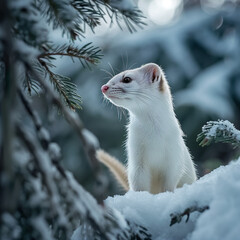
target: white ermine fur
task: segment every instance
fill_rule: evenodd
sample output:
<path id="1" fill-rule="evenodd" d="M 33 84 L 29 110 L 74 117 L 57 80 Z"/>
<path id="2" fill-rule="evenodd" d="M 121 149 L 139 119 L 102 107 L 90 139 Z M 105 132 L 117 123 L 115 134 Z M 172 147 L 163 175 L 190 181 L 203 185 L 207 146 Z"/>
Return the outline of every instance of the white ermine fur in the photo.
<path id="1" fill-rule="evenodd" d="M 184 184 L 190 184 L 196 180 L 196 173 L 192 159 L 183 139 L 183 133 L 174 112 L 171 93 L 165 76 L 161 68 L 157 64 L 150 63 L 138 68 L 122 72 L 113 77 L 107 84 L 102 86 L 102 91 L 105 97 L 115 105 L 127 109 L 129 113 L 128 135 L 126 145 L 128 156 L 128 163 L 127 170 L 129 189 L 136 191 L 147 191 L 153 193 L 157 193 L 167 191 L 173 191 L 176 187 L 180 187 Z M 127 183 L 125 176 L 124 168 L 122 164 L 116 164 L 117 160 L 112 158 L 110 155 L 104 156 L 104 152 L 100 153 L 98 152 L 97 157 L 106 165 L 110 168 L 120 181 L 125 188 Z"/>

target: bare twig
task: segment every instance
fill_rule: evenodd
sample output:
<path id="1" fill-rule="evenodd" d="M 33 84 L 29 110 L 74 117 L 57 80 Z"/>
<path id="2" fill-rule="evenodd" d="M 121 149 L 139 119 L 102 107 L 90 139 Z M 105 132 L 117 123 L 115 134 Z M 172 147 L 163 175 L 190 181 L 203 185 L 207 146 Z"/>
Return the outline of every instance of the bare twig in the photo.
<path id="1" fill-rule="evenodd" d="M 173 213 L 170 215 L 171 219 L 170 226 L 171 226 L 177 223 L 180 223 L 183 217 L 184 216 L 186 215 L 187 217 L 185 222 L 188 222 L 189 218 L 191 213 L 196 211 L 201 213 L 204 212 L 204 211 L 209 209 L 209 206 L 197 207 L 199 206 L 193 206 L 188 208 L 182 213 Z"/>

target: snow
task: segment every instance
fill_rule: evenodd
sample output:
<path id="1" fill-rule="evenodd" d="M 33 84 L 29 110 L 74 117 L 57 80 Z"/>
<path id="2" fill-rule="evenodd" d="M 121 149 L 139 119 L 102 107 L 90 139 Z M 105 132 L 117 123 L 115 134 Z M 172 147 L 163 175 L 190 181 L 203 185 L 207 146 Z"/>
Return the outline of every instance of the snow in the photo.
<path id="1" fill-rule="evenodd" d="M 224 120 L 220 120 L 217 122 L 213 122 L 214 123 L 214 124 L 207 133 L 206 136 L 206 138 L 217 137 L 216 135 L 218 130 L 222 130 L 223 131 L 225 130 L 230 133 L 232 137 L 238 139 L 236 140 L 240 140 L 240 131 L 236 129 L 232 123 L 227 120 L 223 121 Z M 203 128 L 203 131 L 205 131 L 205 125 Z M 211 124 L 212 122 L 209 122 L 206 124 Z"/>
<path id="2" fill-rule="evenodd" d="M 61 157 L 61 149 L 58 144 L 57 144 L 53 142 L 49 144 L 49 146 L 48 150 L 50 158 L 55 160 L 59 160 Z"/>
<path id="3" fill-rule="evenodd" d="M 28 45 L 21 40 L 17 39 L 15 39 L 15 44 L 14 48 L 15 46 L 15 51 L 19 53 L 19 54 L 30 62 L 34 59 L 40 54 L 39 50 L 38 50 L 35 48 Z"/>
<path id="4" fill-rule="evenodd" d="M 50 136 L 47 130 L 43 127 L 42 126 L 38 132 L 39 137 L 41 140 L 50 141 Z"/>
<path id="5" fill-rule="evenodd" d="M 11 238 L 9 239 L 19 239 L 21 231 L 21 229 L 16 220 L 12 215 L 6 212 L 2 214 L 1 219 L 1 239 L 8 239 L 10 237 L 8 233 L 9 231 L 11 234 Z"/>
<path id="6" fill-rule="evenodd" d="M 91 226 L 88 222 L 81 221 L 81 226 L 74 231 L 71 240 L 78 240 L 82 239 L 91 240 L 93 239 L 93 233 L 97 229 L 93 229 L 93 226 L 97 226 L 102 233 L 105 233 L 108 238 L 106 239 L 115 239 L 112 237 L 119 235 L 121 239 L 126 239 L 121 237 L 126 234 L 127 223 L 121 214 L 117 211 L 113 209 L 108 209 L 108 211 L 104 211 L 104 208 L 99 207 L 96 201 L 89 193 L 84 191 L 82 187 L 77 183 L 70 172 L 68 172 L 67 175 L 70 185 L 76 194 L 79 200 L 75 199 L 73 207 L 78 207 L 78 204 L 81 204 L 80 208 L 84 207 L 81 211 L 81 215 L 87 215 L 88 219 L 90 219 L 95 223 Z M 106 228 L 108 230 L 106 233 Z M 82 212 L 85 210 L 85 213 Z"/>
<path id="7" fill-rule="evenodd" d="M 109 197 L 105 202 L 108 207 L 118 210 L 124 217 L 130 221 L 140 225 L 146 227 L 152 235 L 152 239 L 156 240 L 171 239 L 178 240 L 176 239 L 199 240 L 205 239 L 208 240 L 221 240 L 219 239 L 234 240 L 239 239 L 240 219 L 240 209 L 239 205 L 240 201 L 240 158 L 236 161 L 232 162 L 226 166 L 222 166 L 214 171 L 198 180 L 193 185 L 185 185 L 181 188 L 177 189 L 173 192 L 168 192 L 152 195 L 147 192 L 136 192 L 130 191 L 123 196 L 119 196 Z M 170 214 L 175 213 L 182 213 L 186 208 L 196 206 L 200 207 L 209 206 L 209 210 L 205 210 L 203 213 L 195 212 L 191 213 L 188 223 L 185 222 L 186 217 L 183 217 L 181 222 L 170 226 L 171 219 Z"/>
<path id="8" fill-rule="evenodd" d="M 31 221 L 33 226 L 37 229 L 38 229 L 40 235 L 42 239 L 48 240 L 52 240 L 53 238 L 51 234 L 50 228 L 49 227 L 46 223 L 44 218 L 39 216 L 37 217 L 32 219 Z"/>
<path id="9" fill-rule="evenodd" d="M 23 31 L 23 28 L 20 24 L 26 25 L 27 23 L 27 26 L 25 30 L 27 32 L 22 32 L 21 35 L 22 33 L 24 39 L 20 38 L 25 41 L 21 43 L 20 44 L 21 40 L 19 39 L 15 39 L 15 41 L 20 48 L 16 49 L 23 53 L 26 51 L 26 56 L 24 57 L 28 57 L 27 51 L 28 53 L 30 48 L 30 44 L 35 46 L 37 44 L 41 45 L 42 43 L 47 41 L 48 37 L 47 30 L 46 31 L 47 26 L 40 13 L 40 12 L 36 11 L 36 7 L 32 2 L 31 0 L 20 0 L 16 1 L 12 0 L 9 0 L 8 2 L 10 9 L 12 15 L 10 16 L 17 19 L 17 22 L 15 22 L 16 26 L 15 26 L 20 32 Z M 36 48 L 31 48 L 33 49 L 29 52 L 36 52 Z M 35 44 L 32 43 L 35 41 Z"/>
<path id="10" fill-rule="evenodd" d="M 99 148 L 100 144 L 97 138 L 93 133 L 88 130 L 89 129 L 84 128 L 82 131 L 82 133 L 85 139 L 88 144 L 96 149 Z"/>
<path id="11" fill-rule="evenodd" d="M 74 24 L 76 24 L 76 22 L 81 22 L 81 20 L 78 16 L 78 13 L 76 9 L 71 5 L 71 1 L 67 0 L 63 0 L 59 1 L 59 0 L 56 1 L 54 0 L 55 3 L 58 7 L 59 15 L 61 19 L 63 19 L 67 22 L 66 25 L 69 28 L 73 28 L 74 30 Z M 63 6 L 65 7 L 62 7 Z"/>

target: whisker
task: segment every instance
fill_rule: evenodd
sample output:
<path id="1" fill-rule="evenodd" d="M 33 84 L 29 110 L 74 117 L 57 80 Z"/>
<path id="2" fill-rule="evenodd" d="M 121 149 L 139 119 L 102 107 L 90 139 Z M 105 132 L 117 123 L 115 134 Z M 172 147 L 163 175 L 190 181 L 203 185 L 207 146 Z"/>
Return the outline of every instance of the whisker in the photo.
<path id="1" fill-rule="evenodd" d="M 137 96 L 142 97 L 146 99 L 152 100 L 152 97 L 151 97 L 144 93 L 138 90 L 131 90 L 126 93 L 128 93 L 133 94 Z"/>
<path id="2" fill-rule="evenodd" d="M 129 69 L 128 66 L 128 53 L 126 50 L 125 55 L 125 57 L 122 53 L 121 55 L 122 63 L 122 67 L 124 71 Z M 126 58 L 126 62 L 125 60 Z"/>
<path id="3" fill-rule="evenodd" d="M 106 73 L 112 78 L 114 75 L 105 69 L 99 69 L 102 71 Z"/>
<path id="4" fill-rule="evenodd" d="M 113 76 L 116 75 L 116 74 L 111 64 L 108 62 L 108 64 L 111 69 L 113 73 Z"/>
<path id="5" fill-rule="evenodd" d="M 128 52 L 126 50 L 126 59 L 127 57 L 126 65 L 126 69 L 128 69 Z"/>
<path id="6" fill-rule="evenodd" d="M 131 69 L 138 63 L 134 63 L 128 68 Z"/>
<path id="7" fill-rule="evenodd" d="M 104 77 L 103 80 L 109 80 L 109 77 Z"/>
<path id="8" fill-rule="evenodd" d="M 102 100 L 102 102 L 107 105 L 109 104 L 108 98 L 107 100 L 103 95 Z"/>
<path id="9" fill-rule="evenodd" d="M 143 95 L 149 99 L 153 100 L 151 99 L 153 98 L 157 99 L 157 96 L 151 95 L 151 97 L 142 91 L 140 90 L 129 90 L 131 91 L 128 90 L 129 93 L 139 94 Z"/>
<path id="10" fill-rule="evenodd" d="M 123 70 L 126 70 L 124 62 L 123 54 L 121 53 L 122 66 Z"/>

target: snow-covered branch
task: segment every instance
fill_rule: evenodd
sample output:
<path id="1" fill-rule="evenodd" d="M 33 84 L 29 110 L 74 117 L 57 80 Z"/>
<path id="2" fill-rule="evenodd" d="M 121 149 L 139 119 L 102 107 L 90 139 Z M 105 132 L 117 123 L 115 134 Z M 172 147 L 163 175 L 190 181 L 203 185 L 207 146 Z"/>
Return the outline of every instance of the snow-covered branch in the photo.
<path id="1" fill-rule="evenodd" d="M 213 142 L 217 142 L 228 143 L 232 144 L 234 148 L 239 147 L 240 145 L 240 131 L 235 128 L 233 124 L 226 120 L 225 121 L 221 120 L 217 120 L 219 121 L 211 121 L 207 122 L 207 124 L 202 127 L 202 131 L 199 135 L 198 133 L 197 141 L 198 141 L 200 146 L 206 146 L 212 143 Z"/>
<path id="2" fill-rule="evenodd" d="M 51 155 L 55 152 L 51 146 L 52 153 L 42 148 L 34 138 L 28 129 L 22 127 L 18 122 L 16 128 L 17 134 L 24 144 L 24 147 L 28 150 L 32 157 L 24 163 L 25 169 L 20 170 L 25 172 L 22 177 L 22 189 L 29 188 L 35 191 L 29 191 L 29 198 L 27 206 L 21 199 L 26 197 L 24 192 L 21 192 L 18 207 L 23 213 L 18 221 L 22 228 L 26 228 L 31 222 L 36 222 L 32 226 L 32 232 L 28 233 L 31 236 L 36 235 L 41 239 L 45 239 L 40 230 L 40 225 L 45 226 L 45 231 L 52 237 L 49 239 L 69 239 L 74 229 L 79 226 L 79 222 L 92 226 L 93 232 L 100 233 L 104 239 L 111 239 L 117 235 L 121 236 L 128 233 L 128 226 L 124 219 L 113 211 L 111 212 L 107 211 L 102 207 L 97 204 L 96 200 L 79 185 L 74 178 L 71 173 L 63 170 L 64 174 L 52 164 Z M 33 170 L 30 166 L 32 161 L 37 163 L 33 165 Z M 47 230 L 49 224 L 53 231 Z M 39 209 L 35 214 L 34 209 Z M 23 220 L 25 215 L 27 218 Z M 25 181 L 28 182 L 27 186 Z"/>

